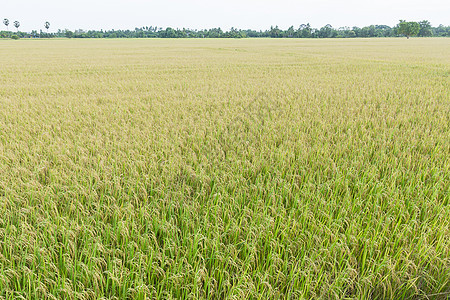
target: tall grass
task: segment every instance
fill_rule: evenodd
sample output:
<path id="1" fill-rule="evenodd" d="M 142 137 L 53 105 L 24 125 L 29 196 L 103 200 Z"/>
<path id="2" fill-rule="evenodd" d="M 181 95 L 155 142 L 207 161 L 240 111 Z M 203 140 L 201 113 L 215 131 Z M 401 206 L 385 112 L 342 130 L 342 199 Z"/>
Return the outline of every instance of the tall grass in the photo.
<path id="1" fill-rule="evenodd" d="M 444 299 L 450 291 L 450 39 L 263 40 L 103 40 L 1 41 L 0 49 L 0 297 L 6 299 L 245 299 L 416 299 L 421 298 Z"/>

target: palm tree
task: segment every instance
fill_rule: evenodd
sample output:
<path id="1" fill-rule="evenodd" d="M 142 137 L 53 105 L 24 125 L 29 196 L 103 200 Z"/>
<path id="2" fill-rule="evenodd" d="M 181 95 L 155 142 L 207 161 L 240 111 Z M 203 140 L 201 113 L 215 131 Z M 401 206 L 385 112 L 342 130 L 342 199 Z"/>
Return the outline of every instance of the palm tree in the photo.
<path id="1" fill-rule="evenodd" d="M 14 21 L 14 25 L 16 28 L 18 33 L 18 29 L 20 26 L 20 22 L 18 21 Z"/>
<path id="2" fill-rule="evenodd" d="M 7 31 L 9 31 L 9 27 L 8 29 L 9 23 L 9 21 L 6 17 L 3 21 L 3 24 L 7 27 Z"/>
<path id="3" fill-rule="evenodd" d="M 46 21 L 44 26 L 47 30 L 47 32 L 48 34 L 48 30 L 50 26 L 50 23 L 47 21 Z"/>

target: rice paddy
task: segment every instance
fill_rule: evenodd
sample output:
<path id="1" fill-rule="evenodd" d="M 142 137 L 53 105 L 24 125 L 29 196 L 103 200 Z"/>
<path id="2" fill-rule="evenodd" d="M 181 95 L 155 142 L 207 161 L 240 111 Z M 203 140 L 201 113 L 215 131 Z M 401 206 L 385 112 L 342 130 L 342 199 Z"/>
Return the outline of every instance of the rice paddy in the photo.
<path id="1" fill-rule="evenodd" d="M 288 39 L 206 40 L 36 40 L 0 41 L 0 299 L 444 299 L 450 295 L 450 40 L 445 38 L 385 39 L 292 40 Z"/>

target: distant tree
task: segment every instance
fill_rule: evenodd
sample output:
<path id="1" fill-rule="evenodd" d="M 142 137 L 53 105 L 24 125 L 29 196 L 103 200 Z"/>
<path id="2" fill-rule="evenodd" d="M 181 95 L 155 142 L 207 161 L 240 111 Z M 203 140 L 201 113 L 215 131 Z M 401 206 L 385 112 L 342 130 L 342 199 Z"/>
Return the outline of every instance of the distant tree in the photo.
<path id="1" fill-rule="evenodd" d="M 337 33 L 336 32 L 332 27 L 330 24 L 328 24 L 318 30 L 320 31 L 318 33 L 319 38 L 332 38 L 336 37 Z"/>
<path id="2" fill-rule="evenodd" d="M 305 24 L 301 24 L 298 30 L 298 36 L 302 38 L 310 38 L 312 33 L 312 29 L 309 23 Z"/>
<path id="3" fill-rule="evenodd" d="M 432 29 L 433 35 L 436 36 L 444 37 L 446 36 L 450 37 L 450 26 L 445 26 L 442 24 L 439 25 L 439 26 Z"/>
<path id="4" fill-rule="evenodd" d="M 277 38 L 282 37 L 282 35 L 281 31 L 278 26 L 275 27 L 271 26 L 270 33 L 269 32 L 271 38 Z"/>
<path id="5" fill-rule="evenodd" d="M 72 38 L 74 34 L 73 32 L 69 30 L 65 30 L 65 34 L 64 34 L 66 38 Z"/>
<path id="6" fill-rule="evenodd" d="M 375 37 L 376 35 L 376 29 L 374 25 L 369 25 L 371 26 L 365 27 L 367 28 L 368 36 L 371 37 Z"/>
<path id="7" fill-rule="evenodd" d="M 361 28 L 360 28 L 356 26 L 355 25 L 352 29 L 352 30 L 355 34 L 356 37 L 361 37 Z"/>
<path id="8" fill-rule="evenodd" d="M 10 23 L 8 19 L 6 17 L 3 21 L 3 24 L 6 26 L 8 31 L 9 31 L 9 23 Z"/>
<path id="9" fill-rule="evenodd" d="M 297 30 L 291 25 L 287 30 L 283 30 L 276 26 L 271 26 L 270 29 L 257 31 L 251 29 L 243 30 L 233 27 L 228 31 L 223 31 L 219 28 L 204 29 L 202 30 L 183 28 L 184 29 L 176 29 L 168 27 L 164 29 L 160 27 L 155 26 L 136 28 L 132 30 L 80 30 L 71 31 L 58 29 L 56 33 L 49 34 L 50 23 L 45 21 L 44 26 L 47 32 L 41 29 L 39 33 L 34 30 L 28 33 L 18 31 L 20 24 L 17 20 L 13 23 L 17 30 L 17 36 L 22 37 L 56 37 L 79 38 L 245 38 L 249 37 L 296 38 L 342 38 L 365 37 L 392 37 L 402 35 L 408 37 L 416 35 L 421 36 L 435 36 L 450 37 L 450 26 L 439 25 L 438 27 L 431 27 L 430 21 L 411 22 L 401 21 L 394 27 L 390 27 L 386 25 L 372 25 L 361 28 L 357 27 L 346 27 L 334 28 L 329 24 L 319 29 L 313 28 L 308 24 L 301 24 Z M 2 32 L 0 36 L 2 38 L 10 37 L 12 33 Z M 3 22 L 8 28 L 9 23 L 9 19 L 4 19 Z"/>
<path id="10" fill-rule="evenodd" d="M 294 27 L 292 25 L 291 28 L 290 26 L 286 32 L 286 36 L 289 38 L 293 38 L 295 33 Z"/>
<path id="11" fill-rule="evenodd" d="M 418 34 L 418 36 L 423 37 L 427 37 L 432 35 L 432 28 L 430 22 L 426 20 L 423 20 L 418 23 L 420 27 Z"/>
<path id="12" fill-rule="evenodd" d="M 173 28 L 169 27 L 167 29 L 166 27 L 165 34 L 164 33 L 163 37 L 168 38 L 175 38 L 177 37 L 176 32 Z"/>
<path id="13" fill-rule="evenodd" d="M 399 24 L 398 25 L 398 33 L 407 37 L 408 40 L 410 36 L 414 36 L 418 34 L 420 29 L 420 27 L 419 23 L 415 22 L 407 22 L 404 20 L 400 20 Z"/>
<path id="14" fill-rule="evenodd" d="M 20 22 L 18 21 L 14 21 L 14 27 L 16 27 L 17 32 L 18 30 L 18 29 L 20 26 Z"/>
<path id="15" fill-rule="evenodd" d="M 393 36 L 393 32 L 392 28 L 386 25 L 375 25 L 375 26 L 377 30 L 377 36 L 386 37 Z"/>

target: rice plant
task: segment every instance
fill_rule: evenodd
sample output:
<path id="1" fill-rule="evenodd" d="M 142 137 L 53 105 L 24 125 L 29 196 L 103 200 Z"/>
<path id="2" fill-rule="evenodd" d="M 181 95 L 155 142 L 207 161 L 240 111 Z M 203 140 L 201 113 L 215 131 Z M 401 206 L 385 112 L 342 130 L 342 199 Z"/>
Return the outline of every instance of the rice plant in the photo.
<path id="1" fill-rule="evenodd" d="M 0 41 L 0 299 L 446 299 L 450 291 L 450 39 L 419 39 L 281 40 L 86 40 Z"/>

